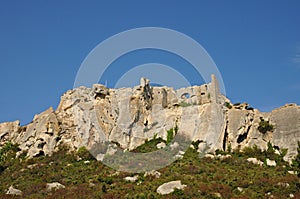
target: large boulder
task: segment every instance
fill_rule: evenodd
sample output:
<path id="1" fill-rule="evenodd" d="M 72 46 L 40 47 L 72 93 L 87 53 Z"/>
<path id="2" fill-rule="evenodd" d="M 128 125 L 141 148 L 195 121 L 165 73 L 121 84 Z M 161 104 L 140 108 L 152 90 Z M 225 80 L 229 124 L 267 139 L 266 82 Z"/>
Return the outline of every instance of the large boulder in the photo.
<path id="1" fill-rule="evenodd" d="M 272 122 L 275 123 L 275 127 L 272 138 L 272 144 L 279 147 L 280 148 L 284 148 L 288 149 L 288 152 L 284 159 L 291 161 L 290 160 L 297 155 L 297 149 L 298 145 L 297 142 L 300 141 L 300 106 L 299 106 L 295 104 L 289 104 L 272 111 L 270 117 Z"/>
<path id="2" fill-rule="evenodd" d="M 9 141 L 14 141 L 18 135 L 21 129 L 19 121 L 16 121 L 12 122 L 8 122 L 0 123 L 0 147 L 4 144 Z"/>
<path id="3" fill-rule="evenodd" d="M 185 188 L 187 186 L 180 183 L 182 182 L 179 180 L 176 181 L 173 181 L 166 183 L 163 184 L 158 187 L 157 192 L 158 193 L 164 195 L 169 194 L 175 191 L 175 189 L 180 189 L 180 190 Z"/>

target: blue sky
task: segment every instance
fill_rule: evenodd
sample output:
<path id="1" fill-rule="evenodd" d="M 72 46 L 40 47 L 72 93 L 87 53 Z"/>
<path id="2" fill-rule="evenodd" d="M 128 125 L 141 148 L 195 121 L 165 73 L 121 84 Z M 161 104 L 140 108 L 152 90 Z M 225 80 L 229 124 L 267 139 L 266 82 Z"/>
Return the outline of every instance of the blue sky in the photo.
<path id="1" fill-rule="evenodd" d="M 184 33 L 201 44 L 211 56 L 221 72 L 225 84 L 227 97 L 233 102 L 247 102 L 252 106 L 265 112 L 288 103 L 300 103 L 300 1 L 295 0 L 285 1 L 260 1 L 256 0 L 246 1 L 110 1 L 28 1 L 2 0 L 0 4 L 0 83 L 1 87 L 0 110 L 0 122 L 18 120 L 23 124 L 30 122 L 35 114 L 41 112 L 51 106 L 56 108 L 63 93 L 73 87 L 75 76 L 81 64 L 90 51 L 102 41 L 118 33 L 129 29 L 149 26 L 169 28 Z M 140 55 L 146 52 L 140 52 L 133 56 L 135 63 L 125 59 L 119 63 L 129 67 L 141 61 L 148 62 L 153 58 L 157 61 L 163 61 L 168 62 L 169 57 L 164 55 L 155 57 L 155 52 L 147 52 L 145 56 Z M 107 78 L 116 78 L 108 73 Z"/>

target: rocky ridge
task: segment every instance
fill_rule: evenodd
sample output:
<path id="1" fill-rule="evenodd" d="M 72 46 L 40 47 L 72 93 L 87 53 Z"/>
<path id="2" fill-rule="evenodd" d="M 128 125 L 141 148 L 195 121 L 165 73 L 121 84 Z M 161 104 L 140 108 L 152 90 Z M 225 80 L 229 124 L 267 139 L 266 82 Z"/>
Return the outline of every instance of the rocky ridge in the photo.
<path id="1" fill-rule="evenodd" d="M 260 148 L 266 149 L 269 142 L 278 149 L 288 148 L 287 161 L 297 154 L 297 143 L 300 139 L 300 106 L 293 104 L 289 104 L 267 113 L 252 108 L 247 104 L 233 104 L 224 96 L 220 94 L 217 80 L 212 74 L 212 81 L 208 84 L 183 88 L 177 90 L 167 87 L 152 87 L 147 79 L 142 78 L 140 84 L 133 88 L 111 89 L 97 83 L 91 88 L 80 87 L 68 91 L 62 96 L 59 106 L 55 111 L 51 108 L 35 116 L 30 124 L 21 127 L 19 121 L 0 123 L 0 147 L 8 141 L 19 144 L 20 152 L 26 152 L 29 157 L 44 155 L 51 155 L 63 144 L 68 146 L 72 151 L 84 146 L 91 150 L 96 143 L 108 143 L 105 148 L 100 150 L 98 154 L 113 153 L 114 147 L 118 146 L 125 150 L 130 150 L 134 149 L 148 140 L 158 137 L 167 140 L 167 131 L 171 129 L 178 129 L 177 134 L 185 136 L 191 140 L 199 142 L 199 152 L 215 151 L 216 149 L 225 150 L 229 147 L 233 149 L 243 149 L 244 147 L 256 145 Z M 267 121 L 274 126 L 275 129 L 261 133 L 258 129 L 262 120 Z"/>

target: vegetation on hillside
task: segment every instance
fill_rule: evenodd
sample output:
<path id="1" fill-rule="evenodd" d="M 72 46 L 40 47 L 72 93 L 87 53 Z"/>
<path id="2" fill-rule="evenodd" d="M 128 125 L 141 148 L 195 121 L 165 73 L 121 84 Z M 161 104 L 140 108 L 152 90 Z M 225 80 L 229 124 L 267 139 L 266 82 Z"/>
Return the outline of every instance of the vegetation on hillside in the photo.
<path id="1" fill-rule="evenodd" d="M 16 188 L 22 190 L 24 194 L 19 198 L 116 198 L 216 198 L 220 195 L 224 198 L 271 198 L 289 198 L 292 193 L 296 199 L 300 197 L 300 181 L 298 175 L 292 175 L 287 171 L 291 171 L 299 170 L 299 154 L 291 166 L 282 159 L 286 151 L 282 150 L 280 155 L 274 153 L 274 148 L 269 144 L 267 151 L 262 151 L 256 147 L 250 148 L 246 148 L 243 153 L 236 151 L 217 151 L 217 154 L 225 155 L 230 153 L 231 157 L 223 159 L 199 158 L 199 154 L 195 149 L 189 148 L 182 159 L 176 161 L 170 165 L 159 170 L 161 174 L 160 178 L 156 178 L 152 176 L 144 177 L 144 174 L 134 174 L 122 172 L 117 172 L 94 159 L 84 147 L 76 152 L 70 153 L 64 146 L 50 157 L 44 156 L 31 159 L 26 159 L 22 154 L 18 158 L 14 158 L 18 150 L 17 146 L 10 143 L 0 150 L 0 198 L 13 198 L 5 194 L 8 188 L 12 185 Z M 183 190 L 177 190 L 169 195 L 163 196 L 156 193 L 156 189 L 161 185 L 172 180 L 179 180 L 188 187 Z M 277 161 L 277 167 L 261 166 L 250 163 L 246 160 L 249 157 L 255 157 L 264 162 L 268 158 Z M 139 147 L 138 152 L 145 152 L 149 149 L 154 150 L 156 146 L 161 140 L 159 138 L 154 141 L 148 141 L 143 146 Z M 67 188 L 49 192 L 46 189 L 46 183 L 58 182 L 66 186 Z M 138 175 L 139 177 L 137 182 L 126 182 L 123 177 Z"/>

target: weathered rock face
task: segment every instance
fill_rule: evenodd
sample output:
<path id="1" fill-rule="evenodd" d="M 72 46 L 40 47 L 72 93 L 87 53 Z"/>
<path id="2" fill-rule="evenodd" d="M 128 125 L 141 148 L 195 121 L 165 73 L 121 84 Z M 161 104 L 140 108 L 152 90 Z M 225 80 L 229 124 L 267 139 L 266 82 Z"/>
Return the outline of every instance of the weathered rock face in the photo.
<path id="1" fill-rule="evenodd" d="M 230 101 L 220 94 L 217 80 L 212 75 L 212 83 L 205 85 L 188 87 L 176 90 L 166 87 L 151 87 L 147 79 L 142 78 L 140 85 L 133 88 L 110 89 L 98 83 L 91 88 L 80 87 L 66 92 L 61 98 L 60 104 L 55 111 L 51 108 L 35 116 L 32 122 L 26 126 L 20 127 L 19 121 L 4 123 L 0 124 L 0 146 L 9 141 L 19 144 L 22 151 L 26 151 L 29 157 L 41 155 L 51 155 L 62 144 L 68 145 L 72 151 L 84 145 L 90 150 L 96 143 L 111 143 L 98 150 L 100 159 L 104 156 L 105 152 L 114 153 L 116 145 L 113 143 L 118 143 L 122 149 L 133 149 L 154 137 L 160 137 L 167 140 L 167 130 L 178 129 L 178 133 L 194 141 L 200 140 L 199 150 L 212 151 L 219 149 L 226 150 L 230 145 L 232 149 L 241 149 L 254 144 L 263 149 L 267 147 L 268 141 L 280 148 L 288 148 L 288 159 L 296 155 L 297 142 L 300 138 L 300 107 L 296 105 L 285 106 L 268 113 L 262 113 L 255 109 L 249 108 L 247 104 L 241 104 L 230 107 L 223 106 L 226 100 L 230 105 Z M 273 132 L 260 133 L 258 127 L 262 117 L 276 127 Z"/>
<path id="2" fill-rule="evenodd" d="M 275 145 L 280 147 L 281 148 L 287 148 L 288 150 L 288 154 L 284 157 L 288 160 L 297 155 L 297 141 L 300 141 L 300 107 L 295 104 L 290 104 L 274 110 L 271 112 L 270 119 L 272 122 L 276 124 L 274 132 L 272 138 L 271 142 Z"/>
<path id="3" fill-rule="evenodd" d="M 5 142 L 13 140 L 18 134 L 21 129 L 19 121 L 15 121 L 13 122 L 9 122 L 1 123 L 0 126 L 0 146 L 4 144 Z"/>

